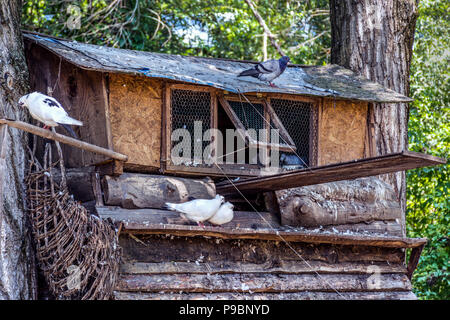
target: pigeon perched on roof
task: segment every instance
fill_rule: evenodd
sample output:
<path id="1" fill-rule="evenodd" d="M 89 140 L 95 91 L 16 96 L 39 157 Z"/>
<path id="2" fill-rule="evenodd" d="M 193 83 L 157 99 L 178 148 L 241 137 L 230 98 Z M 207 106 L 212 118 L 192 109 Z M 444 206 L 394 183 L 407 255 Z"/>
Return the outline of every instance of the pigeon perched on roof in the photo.
<path id="1" fill-rule="evenodd" d="M 225 202 L 217 211 L 212 217 L 208 219 L 208 223 L 209 222 L 216 225 L 221 225 L 230 222 L 234 217 L 234 212 L 233 214 L 234 205 L 229 202 Z"/>
<path id="2" fill-rule="evenodd" d="M 19 105 L 27 107 L 32 117 L 45 124 L 44 128 L 53 127 L 60 125 L 66 129 L 74 138 L 78 138 L 71 126 L 71 125 L 82 126 L 82 122 L 72 118 L 68 114 L 57 100 L 53 98 L 38 92 L 33 92 L 20 98 Z"/>
<path id="3" fill-rule="evenodd" d="M 214 199 L 196 199 L 183 203 L 178 204 L 174 203 L 165 203 L 167 209 L 179 212 L 181 216 L 185 217 L 187 219 L 195 222 L 199 225 L 203 227 L 202 222 L 207 220 L 213 216 L 217 212 L 224 201 L 224 197 L 220 195 L 216 195 Z"/>
<path id="4" fill-rule="evenodd" d="M 276 86 L 271 82 L 281 75 L 285 70 L 290 59 L 288 56 L 284 56 L 277 60 L 274 59 L 265 61 L 258 64 L 254 67 L 250 69 L 241 72 L 238 76 L 251 76 L 257 78 L 262 81 L 267 81 L 272 88 Z"/>

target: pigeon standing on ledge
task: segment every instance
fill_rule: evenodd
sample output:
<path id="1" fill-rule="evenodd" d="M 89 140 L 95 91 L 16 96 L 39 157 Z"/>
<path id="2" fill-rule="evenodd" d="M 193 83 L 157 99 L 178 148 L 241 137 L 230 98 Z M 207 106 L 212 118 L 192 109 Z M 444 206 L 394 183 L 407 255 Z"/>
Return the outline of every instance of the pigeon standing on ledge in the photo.
<path id="1" fill-rule="evenodd" d="M 181 216 L 182 216 L 189 220 L 196 222 L 199 226 L 203 226 L 202 222 L 209 219 L 217 212 L 224 201 L 224 197 L 220 195 L 216 195 L 214 199 L 198 199 L 192 200 L 188 202 L 178 204 L 174 203 L 165 203 L 166 208 L 170 210 L 179 212 Z"/>
<path id="2" fill-rule="evenodd" d="M 208 223 L 209 222 L 215 225 L 221 225 L 230 222 L 234 217 L 234 212 L 233 214 L 234 205 L 229 202 L 225 202 L 227 203 L 222 204 L 220 208 L 218 210 L 212 217 L 208 219 Z"/>
<path id="3" fill-rule="evenodd" d="M 237 77 L 244 76 L 251 76 L 257 78 L 262 81 L 267 81 L 271 87 L 277 87 L 271 82 L 275 79 L 281 75 L 285 70 L 290 59 L 288 56 L 284 56 L 277 60 L 273 59 L 262 62 L 258 64 L 254 67 L 250 69 L 241 72 Z"/>
<path id="4" fill-rule="evenodd" d="M 75 119 L 71 118 L 58 101 L 53 98 L 38 92 L 33 92 L 20 98 L 19 105 L 27 107 L 32 117 L 43 123 L 44 123 L 44 128 L 53 127 L 60 125 L 66 129 L 74 138 L 79 139 L 70 125 L 83 126 L 82 122 Z"/>

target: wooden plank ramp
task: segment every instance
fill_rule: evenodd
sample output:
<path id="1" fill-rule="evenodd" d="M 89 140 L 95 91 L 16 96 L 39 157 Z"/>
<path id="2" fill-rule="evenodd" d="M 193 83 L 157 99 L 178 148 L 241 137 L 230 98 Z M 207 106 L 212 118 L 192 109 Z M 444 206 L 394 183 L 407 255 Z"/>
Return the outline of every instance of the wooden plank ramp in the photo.
<path id="1" fill-rule="evenodd" d="M 244 179 L 233 183 L 226 181 L 216 184 L 217 193 L 225 196 L 240 195 L 239 191 L 244 194 L 251 194 L 272 191 L 336 181 L 347 180 L 395 172 L 436 165 L 445 164 L 446 160 L 438 157 L 410 151 L 402 151 L 404 152 L 390 154 L 374 157 L 316 167 L 290 171 L 267 176 Z"/>

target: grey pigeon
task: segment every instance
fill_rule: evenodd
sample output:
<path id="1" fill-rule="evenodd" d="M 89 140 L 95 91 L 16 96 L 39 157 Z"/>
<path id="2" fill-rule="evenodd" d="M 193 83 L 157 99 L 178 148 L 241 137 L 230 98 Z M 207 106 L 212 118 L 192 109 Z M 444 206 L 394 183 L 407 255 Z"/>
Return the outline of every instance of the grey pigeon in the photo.
<path id="1" fill-rule="evenodd" d="M 295 169 L 307 168 L 306 159 L 302 157 L 300 157 L 294 154 L 290 154 L 282 153 L 280 157 L 280 163 L 283 168 L 290 169 L 290 170 Z"/>
<path id="2" fill-rule="evenodd" d="M 288 56 L 284 56 L 277 60 L 274 59 L 265 61 L 258 64 L 254 67 L 250 69 L 241 72 L 237 77 L 244 76 L 251 76 L 259 79 L 259 80 L 268 82 L 271 87 L 277 87 L 271 82 L 275 79 L 281 75 L 285 70 L 290 59 Z"/>

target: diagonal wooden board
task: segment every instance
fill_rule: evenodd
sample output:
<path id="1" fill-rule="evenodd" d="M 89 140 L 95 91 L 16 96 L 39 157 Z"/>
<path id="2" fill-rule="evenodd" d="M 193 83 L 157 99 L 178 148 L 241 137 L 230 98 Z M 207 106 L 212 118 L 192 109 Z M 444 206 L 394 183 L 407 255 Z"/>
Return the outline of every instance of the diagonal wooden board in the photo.
<path id="1" fill-rule="evenodd" d="M 251 178 L 232 183 L 228 181 L 221 182 L 215 185 L 217 193 L 226 196 L 240 195 L 236 188 L 243 194 L 252 194 L 261 192 L 272 191 L 343 180 L 347 180 L 413 169 L 423 167 L 445 164 L 446 160 L 438 157 L 410 151 L 402 151 L 404 152 L 390 154 L 347 162 L 297 170 L 266 176 Z"/>

